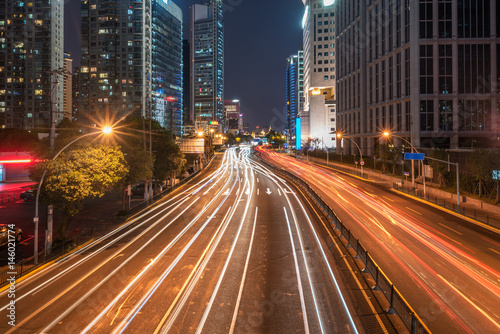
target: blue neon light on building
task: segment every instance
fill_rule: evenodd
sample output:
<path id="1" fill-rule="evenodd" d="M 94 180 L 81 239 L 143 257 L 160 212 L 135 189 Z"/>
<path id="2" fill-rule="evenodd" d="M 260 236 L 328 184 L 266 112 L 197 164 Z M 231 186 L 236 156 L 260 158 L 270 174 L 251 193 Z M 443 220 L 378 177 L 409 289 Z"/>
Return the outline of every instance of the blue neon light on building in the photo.
<path id="1" fill-rule="evenodd" d="M 300 150 L 301 148 L 301 118 L 296 118 L 296 150 Z"/>

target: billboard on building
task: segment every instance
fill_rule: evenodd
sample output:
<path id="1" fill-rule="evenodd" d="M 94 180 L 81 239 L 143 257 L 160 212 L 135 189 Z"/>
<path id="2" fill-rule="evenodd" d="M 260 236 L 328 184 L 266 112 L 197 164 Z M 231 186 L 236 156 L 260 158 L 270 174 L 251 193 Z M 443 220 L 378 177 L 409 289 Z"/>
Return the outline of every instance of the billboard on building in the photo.
<path id="1" fill-rule="evenodd" d="M 204 138 L 181 138 L 180 143 L 180 149 L 182 153 L 186 153 L 187 154 L 191 153 L 198 154 L 203 154 L 204 152 Z"/>

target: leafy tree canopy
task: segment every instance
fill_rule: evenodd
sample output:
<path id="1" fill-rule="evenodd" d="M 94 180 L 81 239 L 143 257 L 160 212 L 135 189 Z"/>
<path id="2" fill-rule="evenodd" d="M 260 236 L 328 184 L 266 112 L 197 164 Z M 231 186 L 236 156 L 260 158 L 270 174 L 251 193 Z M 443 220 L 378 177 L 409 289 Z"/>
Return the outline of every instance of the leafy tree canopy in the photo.
<path id="1" fill-rule="evenodd" d="M 99 146 L 75 150 L 62 155 L 56 160 L 38 164 L 34 168 L 31 172 L 32 179 L 39 181 L 44 171 L 47 170 L 44 182 L 41 191 L 41 199 L 44 204 L 53 204 L 55 208 L 60 210 L 67 216 L 73 216 L 80 211 L 84 199 L 90 197 L 101 197 L 107 191 L 119 184 L 120 180 L 125 177 L 128 172 L 128 167 L 123 155 L 119 148 L 115 146 Z"/>

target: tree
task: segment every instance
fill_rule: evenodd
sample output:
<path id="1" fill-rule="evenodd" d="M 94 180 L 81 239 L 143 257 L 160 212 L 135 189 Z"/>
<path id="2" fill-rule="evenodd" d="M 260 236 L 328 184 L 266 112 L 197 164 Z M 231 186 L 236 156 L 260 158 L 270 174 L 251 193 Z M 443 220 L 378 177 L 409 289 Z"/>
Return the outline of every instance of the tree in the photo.
<path id="1" fill-rule="evenodd" d="M 157 135 L 153 144 L 153 147 L 155 151 L 154 172 L 155 178 L 162 180 L 166 180 L 171 177 L 173 173 L 180 173 L 186 164 L 186 160 L 183 153 L 182 153 L 177 145 L 166 136 Z"/>
<path id="2" fill-rule="evenodd" d="M 495 166 L 500 166 L 500 158 L 495 151 L 485 150 L 475 150 L 470 156 L 467 160 L 467 164 L 469 168 L 472 172 L 474 180 L 478 183 L 478 190 L 479 198 L 483 196 L 485 183 L 489 183 L 492 184 L 492 172 L 495 168 Z"/>
<path id="3" fill-rule="evenodd" d="M 75 150 L 62 154 L 56 160 L 38 164 L 30 171 L 32 179 L 39 182 L 44 171 L 47 171 L 41 191 L 41 202 L 47 205 L 51 204 L 63 213 L 64 219 L 58 230 L 60 239 L 64 237 L 68 220 L 80 211 L 86 198 L 102 197 L 106 191 L 110 190 L 118 185 L 128 172 L 128 168 L 123 154 L 117 146 L 99 146 Z"/>

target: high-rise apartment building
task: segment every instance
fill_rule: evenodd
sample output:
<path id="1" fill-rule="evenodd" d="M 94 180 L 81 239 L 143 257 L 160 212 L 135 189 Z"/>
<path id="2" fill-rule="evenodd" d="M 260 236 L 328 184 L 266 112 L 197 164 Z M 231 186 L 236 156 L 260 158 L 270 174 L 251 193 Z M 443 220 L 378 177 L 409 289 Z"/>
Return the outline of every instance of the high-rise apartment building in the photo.
<path id="1" fill-rule="evenodd" d="M 225 100 L 225 123 L 224 132 L 229 132 L 235 134 L 243 132 L 243 115 L 241 112 L 241 105 L 239 100 L 235 99 L 236 100 Z"/>
<path id="2" fill-rule="evenodd" d="M 92 125 L 99 121 L 107 113 L 116 120 L 130 114 L 145 117 L 151 116 L 153 108 L 152 91 L 152 77 L 153 73 L 152 64 L 152 0 L 146 0 L 140 1 L 128 0 L 117 2 L 113 0 L 88 0 L 81 2 L 81 48 L 82 52 L 81 73 L 80 113 L 82 117 L 78 121 Z"/>
<path id="3" fill-rule="evenodd" d="M 183 37 L 182 39 L 183 26 L 182 11 L 173 1 L 153 0 L 152 3 L 153 12 L 152 17 L 153 21 L 152 30 L 152 85 L 153 95 L 152 100 L 153 116 L 162 126 L 166 128 L 178 137 L 182 136 L 183 114 L 183 60 L 182 56 L 183 46 Z"/>
<path id="4" fill-rule="evenodd" d="M 191 37 L 190 41 L 191 45 L 190 49 L 191 55 L 191 94 L 190 111 L 191 119 L 196 126 L 207 129 L 209 124 L 217 122 L 219 126 L 219 131 L 222 131 L 225 123 L 224 118 L 224 36 L 223 27 L 222 0 L 211 0 L 209 4 L 196 4 L 191 7 Z"/>
<path id="5" fill-rule="evenodd" d="M 64 71 L 63 76 L 64 80 L 63 85 L 63 108 L 64 118 L 67 118 L 72 121 L 73 101 L 72 103 L 73 91 L 73 60 L 69 52 L 64 52 Z"/>
<path id="6" fill-rule="evenodd" d="M 500 60 L 500 24 L 497 18 L 500 13 L 500 6 L 496 0 L 458 1 L 445 0 L 395 1 L 336 0 L 337 56 L 337 109 L 339 129 L 358 143 L 366 156 L 375 154 L 383 131 L 390 131 L 412 143 L 416 148 L 425 147 L 456 148 L 499 145 L 499 95 Z M 394 138 L 396 145 L 405 144 L 400 139 Z M 356 152 L 348 140 L 344 145 Z"/>
<path id="7" fill-rule="evenodd" d="M 297 135 L 297 118 L 301 110 L 303 110 L 303 87 L 304 83 L 303 52 L 298 50 L 298 53 L 290 56 L 287 60 L 286 79 L 286 133 L 289 145 L 300 150 L 300 141 L 296 141 Z"/>
<path id="8" fill-rule="evenodd" d="M 305 11 L 302 24 L 303 28 L 304 79 L 304 104 L 300 112 L 301 134 L 303 144 L 310 139 L 317 139 L 324 146 L 335 147 L 336 143 L 335 136 L 329 133 L 336 131 L 335 59 L 335 8 L 333 0 L 303 0 Z"/>
<path id="9" fill-rule="evenodd" d="M 2 2 L 0 11 L 0 128 L 13 128 L 30 129 L 50 126 L 52 113 L 58 123 L 63 117 L 63 85 L 58 83 L 63 83 L 64 53 L 63 49 L 64 33 L 64 1 L 31 0 L 27 1 L 10 0 Z"/>

